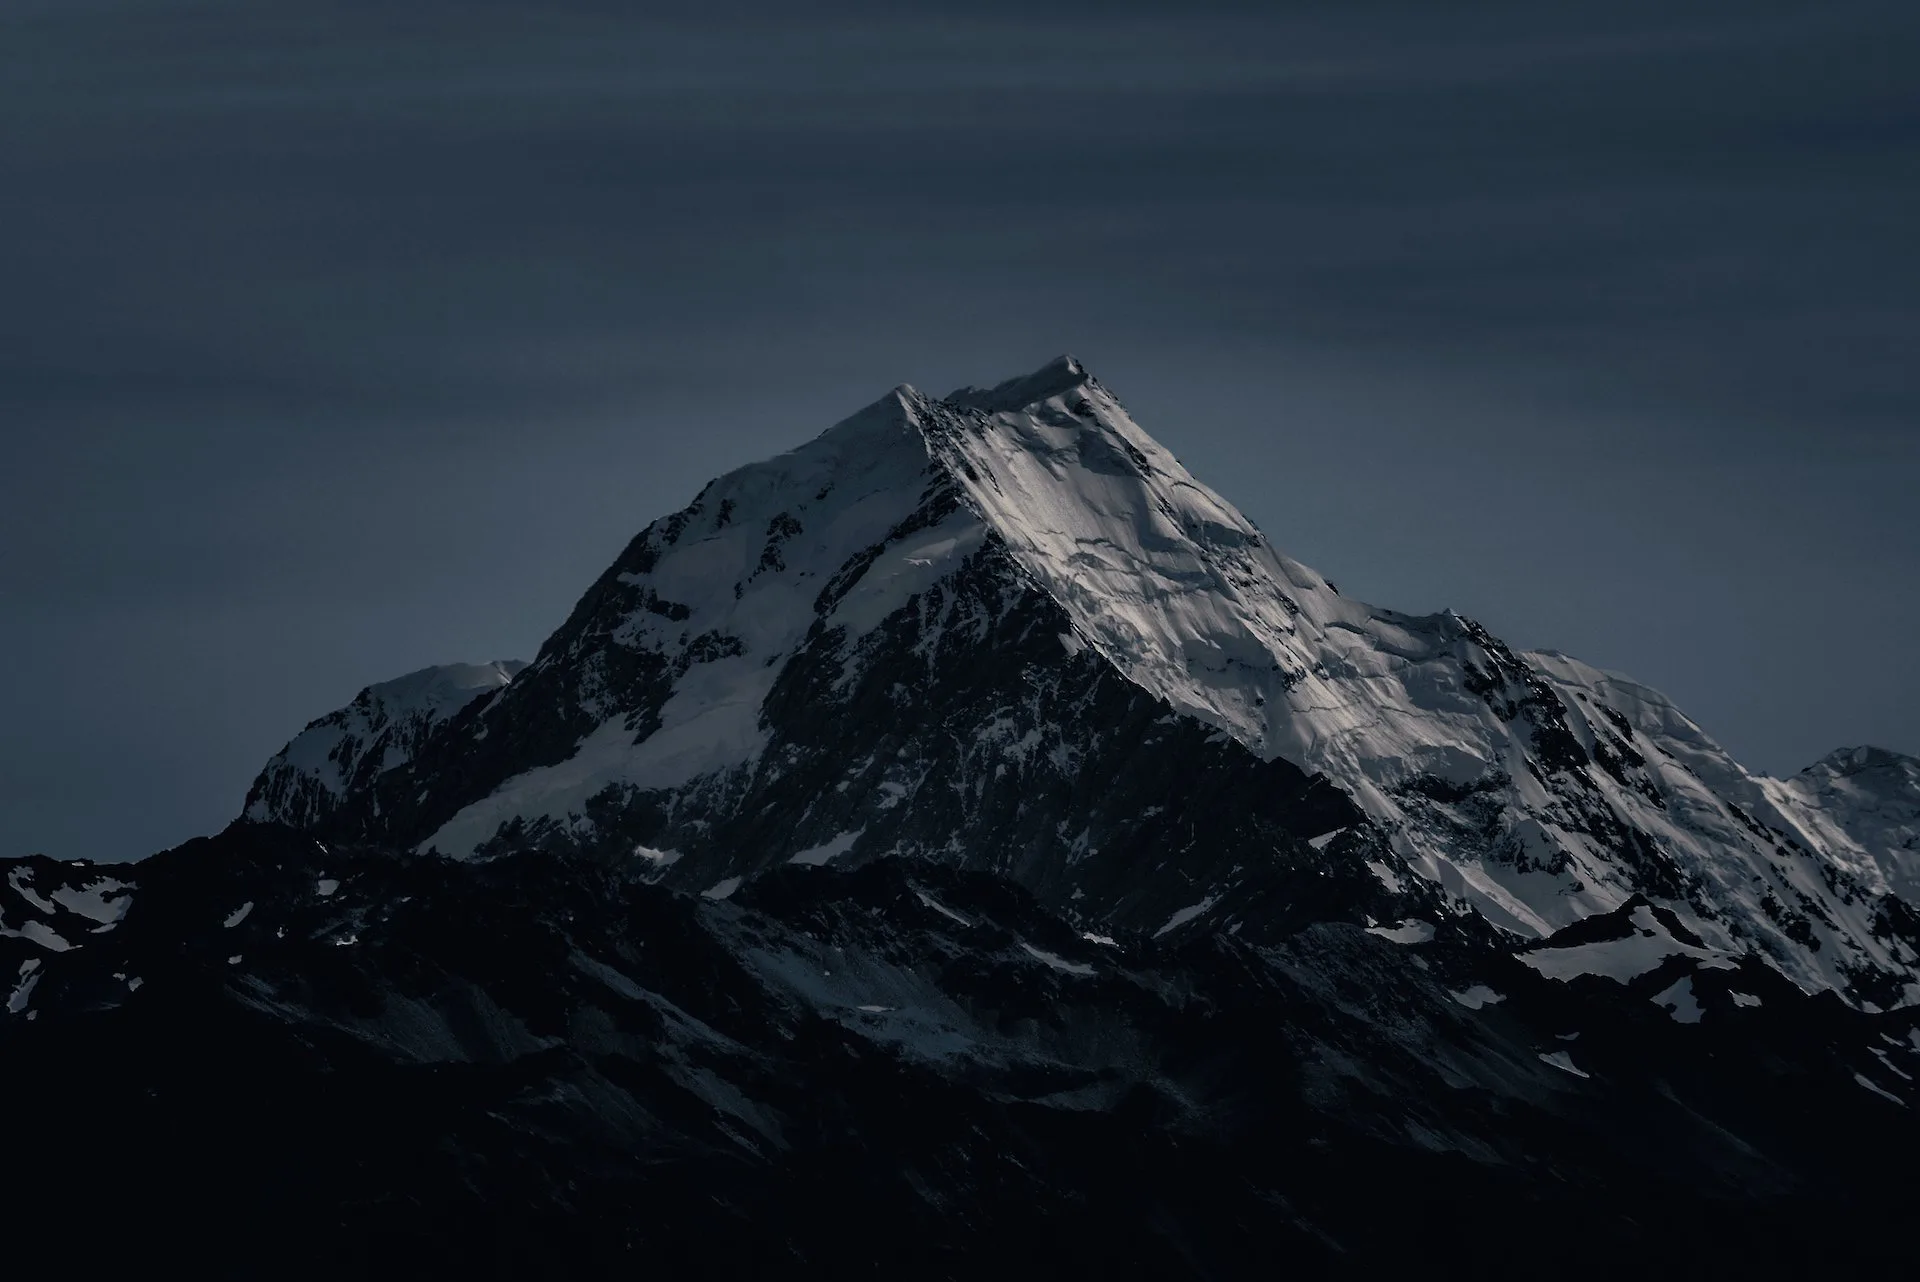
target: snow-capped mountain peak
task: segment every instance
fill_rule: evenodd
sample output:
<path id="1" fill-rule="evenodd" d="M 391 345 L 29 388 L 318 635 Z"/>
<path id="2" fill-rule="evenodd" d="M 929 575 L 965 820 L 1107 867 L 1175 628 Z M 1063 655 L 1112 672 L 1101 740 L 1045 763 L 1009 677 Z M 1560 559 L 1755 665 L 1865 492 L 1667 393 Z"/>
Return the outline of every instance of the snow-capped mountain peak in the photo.
<path id="1" fill-rule="evenodd" d="M 968 386 L 957 389 L 940 399 L 950 404 L 991 413 L 1022 410 L 1083 389 L 1093 381 L 1083 365 L 1070 354 L 1062 354 L 1031 373 L 1014 377 L 991 387 Z"/>
<path id="2" fill-rule="evenodd" d="M 1679 915 L 1710 948 L 1763 954 L 1798 983 L 1886 1006 L 1920 997 L 1912 917 L 1893 899 L 1910 777 L 1889 772 L 1885 807 L 1835 772 L 1784 783 L 1750 775 L 1658 692 L 1554 653 L 1519 654 L 1457 613 L 1412 617 L 1343 596 L 1314 571 L 1282 555 L 1233 505 L 1188 473 L 1077 360 L 1063 356 L 1027 376 L 934 398 L 904 385 L 794 451 L 733 471 L 635 539 L 511 686 L 429 722 L 397 771 L 382 759 L 341 824 L 457 857 L 542 843 L 639 854 L 661 877 L 716 891 L 769 864 L 914 854 L 1012 871 L 1094 924 L 1225 926 L 1258 858 L 1234 816 L 1254 806 L 1298 840 L 1357 823 L 1381 886 L 1401 887 L 1407 875 L 1519 937 L 1543 936 L 1641 895 Z M 1153 848 L 1166 807 L 1191 807 L 1191 797 L 1095 797 L 1088 770 L 1148 770 L 1173 737 L 1194 746 L 1178 770 L 1261 782 L 1272 797 L 1224 799 L 1218 850 L 1186 833 L 1183 861 L 1120 866 L 1118 851 Z M 257 786 L 248 816 L 331 824 L 323 808 L 280 805 Z M 1347 809 L 1313 800 L 1316 778 L 1336 786 Z"/>

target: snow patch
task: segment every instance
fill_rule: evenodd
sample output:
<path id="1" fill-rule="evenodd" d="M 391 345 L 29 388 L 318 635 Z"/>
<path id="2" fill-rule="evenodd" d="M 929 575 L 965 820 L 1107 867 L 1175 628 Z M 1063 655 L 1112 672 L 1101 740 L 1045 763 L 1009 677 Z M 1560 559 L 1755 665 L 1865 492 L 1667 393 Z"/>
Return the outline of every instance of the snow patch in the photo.
<path id="1" fill-rule="evenodd" d="M 1410 945 L 1430 942 L 1435 937 L 1435 927 L 1426 921 L 1409 918 L 1393 927 L 1372 926 L 1367 929 L 1368 934 L 1375 935 L 1397 944 Z"/>
<path id="2" fill-rule="evenodd" d="M 1065 973 L 1080 976 L 1091 976 L 1096 972 L 1091 964 L 1071 962 L 1055 954 L 1035 947 L 1023 941 L 1020 946 L 1029 954 L 1055 970 Z"/>
<path id="3" fill-rule="evenodd" d="M 223 927 L 229 929 L 236 927 L 244 921 L 254 906 L 252 901 L 247 901 L 223 920 Z"/>
<path id="4" fill-rule="evenodd" d="M 338 879 L 322 878 L 317 881 L 316 888 L 317 894 L 323 898 L 330 897 L 336 893 L 340 885 Z"/>
<path id="5" fill-rule="evenodd" d="M 1219 900 L 1219 895 L 1209 895 L 1197 904 L 1175 911 L 1161 927 L 1154 932 L 1154 937 L 1158 938 L 1196 918 L 1211 909 Z"/>
<path id="6" fill-rule="evenodd" d="M 1683 1023 L 1699 1023 L 1703 1015 L 1692 988 L 1692 977 L 1686 975 L 1652 998 L 1654 1003 L 1667 1011 L 1677 1021 Z"/>
<path id="7" fill-rule="evenodd" d="M 1475 984 L 1464 990 L 1450 993 L 1452 999 L 1469 1009 L 1476 1010 L 1504 1001 L 1506 997 L 1485 984 Z"/>
<path id="8" fill-rule="evenodd" d="M 22 976 L 16 984 L 8 998 L 7 1007 L 9 1014 L 18 1014 L 27 1010 L 31 994 L 42 976 L 38 970 L 27 971 L 23 968 Z"/>
<path id="9" fill-rule="evenodd" d="M 42 913 L 53 914 L 57 912 L 56 905 L 37 894 L 31 883 L 31 870 L 24 866 L 17 866 L 8 873 L 8 885 Z"/>
<path id="10" fill-rule="evenodd" d="M 75 913 L 108 927 L 118 923 L 131 905 L 131 886 L 111 879 L 101 879 L 81 888 L 59 887 L 49 896 L 57 903 Z"/>
<path id="11" fill-rule="evenodd" d="M 1880 1086 L 1861 1074 L 1856 1072 L 1853 1076 L 1856 1083 L 1873 1093 L 1893 1102 L 1902 1107 L 1908 1107 L 1907 1103 L 1891 1091 Z"/>
<path id="12" fill-rule="evenodd" d="M 715 900 L 724 900 L 730 897 L 742 883 L 742 878 L 737 875 L 720 880 L 700 893 L 703 898 Z"/>
<path id="13" fill-rule="evenodd" d="M 1538 1058 L 1542 1061 L 1569 1074 L 1583 1079 L 1590 1078 L 1590 1074 L 1576 1067 L 1566 1051 L 1556 1051 L 1549 1053 L 1539 1053 Z"/>
<path id="14" fill-rule="evenodd" d="M 17 930 L 0 925 L 0 937 L 24 938 L 50 951 L 59 952 L 69 951 L 73 946 L 44 923 L 30 918 Z"/>
<path id="15" fill-rule="evenodd" d="M 1667 958 L 1677 955 L 1689 956 L 1708 969 L 1737 969 L 1738 964 L 1728 954 L 1687 944 L 1676 938 L 1647 906 L 1637 907 L 1631 916 L 1632 933 L 1623 938 L 1555 948 L 1551 946 L 1516 954 L 1518 959 L 1545 977 L 1565 982 L 1581 975 L 1598 975 L 1623 983 L 1656 969 Z"/>
<path id="16" fill-rule="evenodd" d="M 923 905 L 941 915 L 963 926 L 970 927 L 974 924 L 965 916 L 941 904 L 923 891 L 916 891 L 917 898 Z"/>
<path id="17" fill-rule="evenodd" d="M 801 851 L 790 858 L 789 863 L 810 866 L 825 865 L 835 858 L 850 851 L 865 830 L 861 829 L 839 835 L 827 843 Z"/>

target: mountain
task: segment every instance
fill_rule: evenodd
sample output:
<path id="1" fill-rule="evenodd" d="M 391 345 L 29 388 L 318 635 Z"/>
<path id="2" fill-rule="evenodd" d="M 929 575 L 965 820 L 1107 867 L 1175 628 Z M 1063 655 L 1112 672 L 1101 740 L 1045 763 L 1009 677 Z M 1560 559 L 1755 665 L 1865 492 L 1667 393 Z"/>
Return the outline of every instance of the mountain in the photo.
<path id="1" fill-rule="evenodd" d="M 1796 983 L 1880 1008 L 1920 999 L 1920 935 L 1889 871 L 1899 831 L 1861 819 L 1872 803 L 1844 790 L 1795 787 L 1751 775 L 1658 692 L 1555 653 L 1517 653 L 1466 617 L 1404 615 L 1349 599 L 1289 557 L 1133 423 L 1116 397 L 1069 357 L 1027 376 L 935 400 L 904 386 L 795 451 L 716 479 L 687 508 L 644 529 L 514 682 L 436 722 L 403 759 L 337 787 L 324 769 L 307 786 L 284 753 L 254 787 L 247 813 L 341 840 L 383 842 L 462 858 L 526 846 L 589 851 L 693 891 L 724 885 L 786 861 L 935 858 L 1012 877 L 1090 929 L 1262 928 L 1242 904 L 1281 893 L 1289 850 L 1341 834 L 1340 866 L 1375 869 L 1384 912 L 1409 884 L 1523 937 L 1541 937 L 1640 895 L 1671 908 L 1718 949 L 1762 956 Z M 1887 804 L 1920 796 L 1909 774 Z"/>
<path id="2" fill-rule="evenodd" d="M 1912 873 L 1920 762 L 1867 748 L 1838 753 L 1789 781 L 1750 775 L 1659 693 L 1556 653 L 1518 653 L 1460 615 L 1406 616 L 1344 598 L 1178 465 L 1075 360 L 936 400 L 904 386 L 792 452 L 730 473 L 631 541 L 529 663 L 429 669 L 365 691 L 276 754 L 226 831 L 128 866 L 9 860 L 0 892 L 0 970 L 13 977 L 0 1047 L 9 1075 L 18 1222 L 102 1268 L 167 1262 L 215 1276 L 442 1273 L 570 1277 L 610 1267 L 750 1277 L 1329 1276 L 1909 1271 L 1920 1017 Z"/>

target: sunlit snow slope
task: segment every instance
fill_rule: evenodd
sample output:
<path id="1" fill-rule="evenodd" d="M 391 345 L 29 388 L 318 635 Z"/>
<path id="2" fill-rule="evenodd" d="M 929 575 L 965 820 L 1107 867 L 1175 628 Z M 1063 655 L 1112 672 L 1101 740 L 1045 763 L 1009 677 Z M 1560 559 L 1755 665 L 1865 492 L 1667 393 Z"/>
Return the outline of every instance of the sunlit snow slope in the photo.
<path id="1" fill-rule="evenodd" d="M 384 783 L 283 753 L 281 773 L 313 770 L 313 786 L 256 787 L 248 815 L 322 827 L 295 800 L 364 785 L 351 828 L 462 857 L 535 841 L 630 851 L 669 876 L 717 889 L 772 862 L 913 855 L 976 861 L 1071 902 L 1086 922 L 1223 930 L 1256 847 L 1276 858 L 1342 824 L 1365 837 L 1342 849 L 1397 887 L 1394 864 L 1520 937 L 1540 936 L 1641 895 L 1674 911 L 1711 949 L 1759 953 L 1800 984 L 1880 1007 L 1918 999 L 1915 913 L 1893 892 L 1913 893 L 1919 781 L 1907 758 L 1831 759 L 1791 782 L 1751 776 L 1659 693 L 1554 653 L 1516 653 L 1460 615 L 1407 616 L 1342 597 L 1319 574 L 1287 558 L 1133 422 L 1115 396 L 1068 357 L 1021 379 L 934 399 L 905 386 L 799 449 L 716 480 L 686 510 L 644 530 L 513 684 L 448 716 Z M 1217 867 L 1193 851 L 1211 838 L 1167 819 L 1235 809 L 1268 792 L 1286 795 Z M 1101 772 L 1145 779 L 1159 769 L 1180 781 L 1162 796 L 1144 782 L 1102 791 Z M 1338 785 L 1358 811 L 1312 801 L 1312 775 Z M 1163 878 L 1150 905 L 1122 883 Z"/>

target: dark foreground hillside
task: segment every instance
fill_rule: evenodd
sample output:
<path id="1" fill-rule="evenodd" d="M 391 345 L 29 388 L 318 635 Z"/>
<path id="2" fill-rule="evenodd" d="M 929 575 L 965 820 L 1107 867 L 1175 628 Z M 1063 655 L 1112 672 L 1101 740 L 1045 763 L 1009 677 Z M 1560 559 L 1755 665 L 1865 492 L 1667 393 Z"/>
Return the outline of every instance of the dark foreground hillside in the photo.
<path id="1" fill-rule="evenodd" d="M 1920 1260 L 1911 1222 L 1920 1131 L 1901 1096 L 1920 1067 L 1913 1013 L 1861 1014 L 1830 994 L 1809 999 L 1759 963 L 1708 965 L 1681 953 L 1633 980 L 1548 978 L 1474 916 L 1444 918 L 1429 941 L 1337 920 L 1297 923 L 1255 942 L 1224 933 L 1088 939 L 1005 880 L 902 861 L 770 871 L 721 900 L 670 891 L 564 854 L 519 855 L 476 864 L 332 847 L 275 826 L 242 826 L 120 870 L 29 860 L 10 863 L 0 960 L 17 979 L 0 1031 L 10 1238 L 76 1274 L 159 1265 L 195 1276 L 582 1276 L 603 1268 L 684 1277 L 1906 1276 Z M 1647 920 L 1630 905 L 1548 948 L 1631 941 Z M 1686 978 L 1691 1003 L 1654 1000 Z"/>

